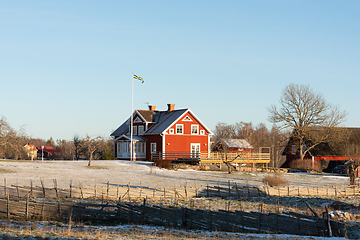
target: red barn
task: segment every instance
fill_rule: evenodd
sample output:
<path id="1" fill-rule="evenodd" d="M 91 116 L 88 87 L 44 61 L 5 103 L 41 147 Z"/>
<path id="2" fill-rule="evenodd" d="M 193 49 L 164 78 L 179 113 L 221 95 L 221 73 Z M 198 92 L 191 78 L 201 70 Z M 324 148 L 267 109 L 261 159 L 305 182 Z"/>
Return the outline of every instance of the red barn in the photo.
<path id="1" fill-rule="evenodd" d="M 183 109 L 175 110 L 175 104 L 168 104 L 168 108 L 165 112 L 156 110 L 156 106 L 149 106 L 149 110 L 135 110 L 133 114 L 133 156 L 134 160 L 151 160 L 151 153 L 210 153 L 210 137 L 212 133 L 195 115 L 190 109 Z M 114 153 L 116 158 L 121 159 L 130 159 L 130 125 L 130 117 L 111 134 L 114 140 Z"/>
<path id="2" fill-rule="evenodd" d="M 336 142 L 322 142 L 317 145 L 311 149 L 305 154 L 302 164 L 299 155 L 299 143 L 298 139 L 294 136 L 294 132 L 290 137 L 288 141 L 281 154 L 285 156 L 285 161 L 281 167 L 288 168 L 296 168 L 297 164 L 307 168 L 323 171 L 329 171 L 336 166 L 343 164 L 350 159 L 360 159 L 360 128 L 343 128 L 343 134 L 347 134 L 345 138 Z M 305 142 L 309 143 L 309 146 L 312 146 L 311 139 L 306 139 Z M 315 127 L 312 131 L 316 131 Z"/>

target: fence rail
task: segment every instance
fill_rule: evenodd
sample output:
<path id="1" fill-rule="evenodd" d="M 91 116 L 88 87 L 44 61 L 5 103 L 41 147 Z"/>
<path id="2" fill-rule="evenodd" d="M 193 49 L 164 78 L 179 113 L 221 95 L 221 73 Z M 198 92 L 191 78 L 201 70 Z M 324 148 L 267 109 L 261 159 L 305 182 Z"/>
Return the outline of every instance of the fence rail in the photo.
<path id="1" fill-rule="evenodd" d="M 242 153 L 212 153 L 198 152 L 194 153 L 190 152 L 157 152 L 151 154 L 151 159 L 154 161 L 161 159 L 162 160 L 166 160 L 174 162 L 200 163 L 222 163 L 226 162 L 235 163 L 270 163 L 270 153 L 254 153 L 250 152 Z"/>
<path id="2" fill-rule="evenodd" d="M 211 183 L 197 180 L 191 182 L 187 182 L 183 185 L 176 185 L 175 180 L 170 188 L 171 183 L 167 182 L 162 183 L 156 183 L 152 186 L 140 183 L 136 184 L 129 183 L 125 184 L 111 183 L 108 181 L 105 183 L 97 183 L 95 178 L 94 184 L 85 185 L 80 181 L 76 185 L 70 181 L 68 187 L 59 188 L 56 179 L 51 182 L 52 187 L 44 187 L 50 185 L 49 182 L 44 183 L 42 179 L 37 186 L 32 180 L 30 186 L 21 186 L 14 184 L 9 184 L 4 178 L 4 183 L 0 188 L 0 196 L 4 197 L 8 195 L 14 198 L 26 198 L 27 196 L 37 198 L 51 198 L 55 199 L 64 198 L 75 198 L 124 199 L 130 200 L 134 198 L 175 198 L 210 197 L 233 198 L 239 199 L 243 198 L 268 195 L 269 196 L 304 196 L 319 197 L 324 196 L 337 197 L 360 196 L 360 187 L 357 185 L 347 186 L 349 185 L 337 186 L 318 186 L 314 187 L 298 186 L 270 187 L 266 185 L 262 186 L 255 186 L 243 185 L 234 181 L 223 182 L 222 184 L 215 185 Z"/>

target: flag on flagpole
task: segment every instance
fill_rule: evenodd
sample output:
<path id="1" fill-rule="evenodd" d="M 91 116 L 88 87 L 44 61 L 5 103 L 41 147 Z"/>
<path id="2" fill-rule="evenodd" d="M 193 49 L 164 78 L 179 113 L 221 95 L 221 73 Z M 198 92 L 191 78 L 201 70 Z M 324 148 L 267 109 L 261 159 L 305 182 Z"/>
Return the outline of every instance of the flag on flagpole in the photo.
<path id="1" fill-rule="evenodd" d="M 143 78 L 138 76 L 134 74 L 133 73 L 133 78 L 134 78 L 141 81 L 143 84 L 144 82 Z"/>

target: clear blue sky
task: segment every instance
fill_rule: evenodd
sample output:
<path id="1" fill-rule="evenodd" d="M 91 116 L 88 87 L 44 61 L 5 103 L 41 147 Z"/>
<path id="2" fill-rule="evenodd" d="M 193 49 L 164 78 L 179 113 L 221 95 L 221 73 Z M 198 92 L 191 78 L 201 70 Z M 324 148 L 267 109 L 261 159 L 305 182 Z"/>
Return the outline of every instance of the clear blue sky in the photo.
<path id="1" fill-rule="evenodd" d="M 216 1 L 207 0 L 175 1 L 115 1 L 66 0 L 56 1 L 0 0 L 0 116 L 6 117 L 11 126 L 17 129 L 24 124 L 27 135 L 37 138 L 70 139 L 76 134 L 83 137 L 87 134 L 108 136 L 131 114 L 131 76 L 132 72 L 144 78 L 145 83 L 135 82 L 134 109 L 147 109 L 147 102 L 161 110 L 166 110 L 166 104 L 174 102 L 176 108 L 189 108 L 212 130 L 219 121 L 229 124 L 242 121 L 257 124 L 263 122 L 269 127 L 267 107 L 278 103 L 282 89 L 289 83 L 308 84 L 317 92 L 322 93 L 327 101 L 348 112 L 346 126 L 360 126 L 360 27 L 360 1 L 303 0 L 283 1 L 256 0 Z"/>

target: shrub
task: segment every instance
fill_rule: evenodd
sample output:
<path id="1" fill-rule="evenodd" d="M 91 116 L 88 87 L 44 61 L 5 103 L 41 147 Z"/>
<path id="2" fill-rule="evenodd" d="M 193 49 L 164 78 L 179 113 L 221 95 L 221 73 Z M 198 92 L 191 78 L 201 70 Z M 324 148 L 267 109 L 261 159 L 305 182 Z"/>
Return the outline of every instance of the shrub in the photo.
<path id="1" fill-rule="evenodd" d="M 289 183 L 285 178 L 277 174 L 273 175 L 267 175 L 263 178 L 263 182 L 268 185 L 272 187 L 277 186 L 287 186 Z"/>
<path id="2" fill-rule="evenodd" d="M 159 159 L 155 161 L 154 164 L 156 166 L 160 168 L 171 169 L 172 169 L 172 167 L 171 160 L 167 160 Z"/>

